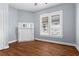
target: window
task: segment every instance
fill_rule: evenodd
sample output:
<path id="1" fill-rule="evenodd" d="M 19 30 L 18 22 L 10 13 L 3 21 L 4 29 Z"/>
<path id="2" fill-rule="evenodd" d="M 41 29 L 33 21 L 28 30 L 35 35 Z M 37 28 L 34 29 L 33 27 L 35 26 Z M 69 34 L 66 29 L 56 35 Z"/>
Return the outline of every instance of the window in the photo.
<path id="1" fill-rule="evenodd" d="M 55 12 L 46 14 L 40 15 L 40 35 L 46 35 L 59 37 L 57 36 L 63 36 L 63 11 L 57 11 Z"/>

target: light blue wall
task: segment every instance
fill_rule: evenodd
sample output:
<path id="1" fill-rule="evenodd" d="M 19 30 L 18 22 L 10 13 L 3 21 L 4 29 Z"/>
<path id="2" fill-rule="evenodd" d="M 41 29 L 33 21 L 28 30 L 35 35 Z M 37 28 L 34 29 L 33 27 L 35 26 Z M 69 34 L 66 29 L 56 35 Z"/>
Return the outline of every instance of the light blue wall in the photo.
<path id="1" fill-rule="evenodd" d="M 0 3 L 0 27 L 1 25 L 0 30 L 0 49 L 3 48 L 1 49 L 8 48 L 8 36 L 9 38 L 8 31 L 8 4 L 6 3 Z"/>
<path id="2" fill-rule="evenodd" d="M 18 29 L 17 26 L 18 28 L 18 23 L 21 22 L 33 22 L 34 17 L 32 16 L 35 15 L 31 12 L 26 11 L 22 10 L 19 10 L 14 8 L 10 6 L 8 8 L 9 13 L 8 11 L 9 15 L 9 20 L 8 25 L 9 29 L 8 34 L 9 34 L 8 41 L 10 42 L 16 40 L 18 40 Z"/>
<path id="3" fill-rule="evenodd" d="M 79 44 L 79 4 L 76 4 L 76 42 L 78 46 Z"/>
<path id="4" fill-rule="evenodd" d="M 8 34 L 9 32 L 9 37 L 8 41 L 10 42 L 16 40 L 17 40 L 17 30 L 18 18 L 17 13 L 17 9 L 13 8 L 14 7 L 9 6 L 9 11 L 8 9 L 9 13 L 9 24 L 8 22 L 9 26 L 9 30 Z"/>
<path id="5" fill-rule="evenodd" d="M 34 16 L 32 15 L 35 15 L 31 12 L 22 10 L 18 10 L 18 22 L 33 22 L 34 20 Z"/>
<path id="6" fill-rule="evenodd" d="M 77 43 L 79 46 L 78 33 L 79 35 L 78 31 L 79 27 L 77 22 L 77 26 L 77 33 L 75 28 L 76 24 L 76 8 L 75 4 L 63 4 L 59 5 L 46 9 L 33 13 L 31 12 L 20 10 L 16 10 L 18 9 L 13 8 L 10 6 L 7 5 L 9 4 L 0 4 L 0 10 L 4 10 L 3 15 L 2 17 L 4 18 L 0 18 L 0 21 L 4 20 L 3 24 L 1 23 L 0 22 L 0 26 L 3 26 L 3 31 L 2 28 L 0 28 L 0 32 L 2 30 L 4 35 L 3 37 L 4 41 L 3 42 L 5 46 L 4 47 L 8 46 L 8 41 L 11 42 L 9 41 L 17 40 L 17 35 L 18 37 L 17 31 L 18 33 L 17 28 L 18 21 L 19 22 L 34 22 L 35 26 L 35 31 L 34 29 L 35 35 L 34 33 L 35 37 L 36 38 L 37 38 L 49 40 L 58 41 L 72 43 L 76 43 L 76 32 L 77 34 Z M 39 31 L 40 27 L 40 15 L 46 13 L 54 12 L 55 11 L 60 11 L 58 10 L 63 10 L 64 12 L 64 21 L 63 19 L 64 23 L 63 26 L 64 32 L 63 30 L 64 35 L 63 39 L 60 39 L 52 37 L 41 36 L 40 33 L 40 29 Z M 77 21 L 78 21 L 79 16 L 78 18 L 78 16 L 79 14 L 77 14 Z M 79 4 L 78 7 L 77 12 L 79 9 Z M 0 16 L 2 15 L 1 13 Z M 0 44 L 1 46 L 1 42 Z"/>
<path id="7" fill-rule="evenodd" d="M 49 40 L 58 41 L 72 43 L 77 43 L 75 42 L 76 40 L 75 36 L 76 38 L 75 33 L 75 11 L 76 13 L 75 8 L 75 4 L 60 4 L 62 5 L 53 6 L 55 7 L 50 7 L 50 8 L 35 12 L 34 13 L 32 12 L 21 10 L 17 10 L 11 7 L 9 8 L 10 12 L 9 11 L 10 19 L 11 19 L 10 22 L 14 22 L 9 24 L 13 24 L 15 25 L 10 25 L 11 28 L 10 33 L 11 37 L 10 38 L 9 36 L 10 40 L 16 39 L 14 38 L 19 36 L 18 35 L 17 32 L 19 32 L 15 30 L 17 29 L 16 26 L 19 22 L 34 22 L 35 28 L 35 32 L 34 30 L 35 35 L 34 33 L 35 38 L 45 39 Z M 55 11 L 60 11 L 58 10 L 63 10 L 64 12 L 64 25 L 63 23 L 64 28 L 63 26 L 64 29 L 63 34 L 64 32 L 64 37 L 62 39 L 46 36 L 48 37 L 40 35 L 40 15 L 46 13 L 54 12 Z M 18 17 L 18 21 L 17 19 Z M 16 31 L 16 35 L 15 33 Z M 19 38 L 16 38 L 17 39 Z"/>
<path id="8" fill-rule="evenodd" d="M 76 38 L 75 33 L 75 11 L 76 13 L 75 8 L 75 4 L 70 4 L 72 3 L 68 4 L 63 4 L 59 5 L 46 9 L 36 12 L 34 17 L 35 17 L 34 21 L 35 25 L 35 35 L 34 33 L 35 37 L 35 38 L 46 39 L 47 40 L 58 41 L 70 43 L 77 43 L 75 42 L 76 40 L 75 36 Z M 63 10 L 64 12 L 64 17 L 63 22 L 64 22 L 63 26 L 63 30 L 64 36 L 62 39 L 52 37 L 46 36 L 44 36 L 40 35 L 40 15 L 46 13 L 50 13 L 56 11 L 60 11 L 58 10 Z"/>

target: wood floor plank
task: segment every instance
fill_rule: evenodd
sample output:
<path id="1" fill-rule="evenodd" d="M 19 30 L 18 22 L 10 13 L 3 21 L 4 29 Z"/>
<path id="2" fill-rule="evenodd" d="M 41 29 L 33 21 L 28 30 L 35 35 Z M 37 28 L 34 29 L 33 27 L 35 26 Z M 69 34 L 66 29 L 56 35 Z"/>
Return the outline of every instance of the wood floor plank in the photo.
<path id="1" fill-rule="evenodd" d="M 3 50 L 0 51 L 0 56 L 79 56 L 79 52 L 77 51 L 75 47 L 71 46 L 62 45 L 53 43 L 44 42 L 35 40 L 36 41 L 24 42 L 17 42 L 10 44 L 10 48 Z"/>

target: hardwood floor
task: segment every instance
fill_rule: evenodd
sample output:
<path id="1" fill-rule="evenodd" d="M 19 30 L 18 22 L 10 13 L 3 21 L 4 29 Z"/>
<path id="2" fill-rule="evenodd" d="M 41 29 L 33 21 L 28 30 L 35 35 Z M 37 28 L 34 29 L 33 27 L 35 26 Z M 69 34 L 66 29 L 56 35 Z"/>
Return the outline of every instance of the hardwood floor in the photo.
<path id="1" fill-rule="evenodd" d="M 39 41 L 34 40 L 36 41 L 26 42 L 21 42 L 19 43 L 17 42 L 10 44 L 10 48 L 3 50 L 0 51 L 0 56 L 78 56 L 79 54 L 79 52 L 76 50 L 77 49 L 71 46 L 62 45 L 58 44 L 45 42 Z"/>

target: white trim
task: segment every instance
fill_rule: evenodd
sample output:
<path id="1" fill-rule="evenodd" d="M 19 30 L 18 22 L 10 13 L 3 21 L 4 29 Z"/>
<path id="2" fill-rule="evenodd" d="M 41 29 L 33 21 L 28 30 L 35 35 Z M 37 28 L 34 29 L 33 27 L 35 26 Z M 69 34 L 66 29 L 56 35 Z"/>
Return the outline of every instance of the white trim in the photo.
<path id="1" fill-rule="evenodd" d="M 8 46 L 7 46 L 3 48 L 0 48 L 0 50 L 7 49 L 10 47 Z"/>
<path id="2" fill-rule="evenodd" d="M 54 41 L 42 39 L 36 38 L 34 39 L 36 40 L 48 42 L 61 44 L 65 45 L 74 46 L 75 46 L 75 44 L 63 42 Z"/>
<path id="3" fill-rule="evenodd" d="M 40 15 L 40 35 L 50 36 L 49 35 L 49 17 L 50 13 L 48 13 Z M 48 33 L 47 31 L 46 33 L 42 31 L 42 18 L 44 17 L 48 17 L 48 31 L 47 29 Z"/>
<path id="4" fill-rule="evenodd" d="M 3 49 L 5 49 L 9 48 L 9 46 L 7 46 Z"/>
<path id="5" fill-rule="evenodd" d="M 59 36 L 63 37 L 63 10 L 58 10 L 60 11 L 50 12 L 52 13 L 47 13 L 40 15 L 40 35 L 50 36 L 54 36 L 59 37 Z M 51 25 L 51 19 L 52 21 L 51 16 L 55 16 L 53 15 L 59 15 L 60 17 L 60 24 L 59 25 L 55 26 L 56 27 L 54 28 L 58 28 L 57 26 L 59 26 L 59 31 L 58 29 L 58 31 L 51 30 L 52 29 L 55 27 L 53 26 L 55 25 Z M 47 29 L 48 33 L 47 31 L 46 33 L 41 30 L 43 30 L 42 27 L 42 22 L 43 18 L 42 20 L 43 17 L 48 17 L 48 31 Z M 59 34 L 56 34 L 57 32 L 59 32 Z M 56 33 L 54 34 L 51 33 L 53 32 L 54 33 Z"/>
<path id="6" fill-rule="evenodd" d="M 17 41 L 18 40 L 14 40 L 7 43 L 9 43 L 9 44 Z"/>
<path id="7" fill-rule="evenodd" d="M 61 11 L 58 11 L 50 13 L 50 33 L 50 37 L 53 36 L 59 37 L 63 37 L 63 10 L 59 10 Z M 52 25 L 51 21 L 52 21 L 51 15 L 52 16 L 56 16 L 54 15 L 59 15 L 60 17 L 59 22 L 60 20 L 60 24 L 58 25 Z M 51 30 L 52 29 L 53 29 L 54 27 L 54 29 L 59 28 L 59 30 L 57 31 Z M 60 34 L 56 34 L 58 31 Z M 55 34 L 52 34 L 52 32 L 55 33 Z"/>
<path id="8" fill-rule="evenodd" d="M 22 40 L 24 41 L 20 40 L 22 41 L 18 40 L 18 42 L 25 42 L 34 41 L 34 39 L 30 39 L 32 40 L 24 40 L 26 41 Z"/>
<path id="9" fill-rule="evenodd" d="M 48 40 L 43 39 L 35 38 L 35 40 L 43 41 L 47 42 L 60 44 L 64 45 L 73 46 L 79 51 L 79 46 L 75 44 L 63 42 L 54 41 Z"/>
<path id="10" fill-rule="evenodd" d="M 75 45 L 75 47 L 79 52 L 79 46 L 77 45 Z"/>

